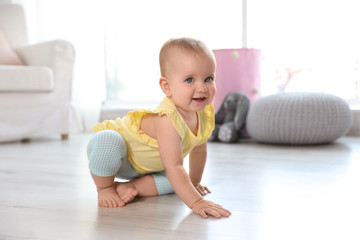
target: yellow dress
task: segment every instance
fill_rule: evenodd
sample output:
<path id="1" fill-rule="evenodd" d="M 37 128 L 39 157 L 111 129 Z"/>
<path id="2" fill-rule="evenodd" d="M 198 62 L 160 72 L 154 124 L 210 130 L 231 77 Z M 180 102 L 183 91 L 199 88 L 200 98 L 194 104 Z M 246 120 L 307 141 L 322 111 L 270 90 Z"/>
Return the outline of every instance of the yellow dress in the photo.
<path id="1" fill-rule="evenodd" d="M 121 134 L 127 145 L 129 161 L 136 171 L 142 174 L 165 170 L 159 155 L 157 140 L 146 135 L 140 128 L 140 124 L 142 117 L 150 114 L 165 115 L 170 119 L 182 140 L 182 153 L 183 159 L 196 146 L 205 142 L 210 136 L 215 126 L 214 109 L 212 104 L 208 106 L 202 111 L 198 113 L 198 129 L 196 137 L 191 131 L 173 103 L 167 98 L 166 96 L 154 110 L 148 110 L 142 109 L 129 112 L 125 117 L 114 120 L 107 120 L 101 123 L 96 124 L 91 128 L 96 132 L 104 130 L 114 130 Z"/>

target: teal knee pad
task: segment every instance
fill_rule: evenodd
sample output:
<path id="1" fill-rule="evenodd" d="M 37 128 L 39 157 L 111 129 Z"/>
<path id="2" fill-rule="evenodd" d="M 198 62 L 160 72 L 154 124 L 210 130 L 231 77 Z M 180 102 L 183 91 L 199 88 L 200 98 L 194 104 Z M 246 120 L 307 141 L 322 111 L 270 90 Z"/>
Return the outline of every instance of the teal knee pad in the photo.
<path id="1" fill-rule="evenodd" d="M 163 195 L 175 193 L 169 181 L 165 171 L 160 171 L 162 172 L 158 172 L 151 175 L 153 176 L 159 195 Z"/>
<path id="2" fill-rule="evenodd" d="M 123 159 L 127 159 L 127 149 L 126 144 L 121 135 L 115 131 L 107 130 L 97 132 L 88 144 L 87 149 L 87 153 L 89 161 L 89 168 L 92 173 L 98 176 L 106 177 L 107 176 L 112 176 L 116 174 L 120 168 L 122 164 Z"/>

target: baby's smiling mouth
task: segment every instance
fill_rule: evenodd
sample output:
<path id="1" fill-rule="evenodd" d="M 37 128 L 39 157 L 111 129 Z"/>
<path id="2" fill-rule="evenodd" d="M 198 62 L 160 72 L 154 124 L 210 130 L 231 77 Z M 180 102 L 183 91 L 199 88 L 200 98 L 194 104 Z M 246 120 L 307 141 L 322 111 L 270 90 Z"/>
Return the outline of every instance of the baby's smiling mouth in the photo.
<path id="1" fill-rule="evenodd" d="M 201 97 L 199 98 L 192 98 L 194 101 L 201 102 L 205 100 L 207 98 L 205 97 Z"/>

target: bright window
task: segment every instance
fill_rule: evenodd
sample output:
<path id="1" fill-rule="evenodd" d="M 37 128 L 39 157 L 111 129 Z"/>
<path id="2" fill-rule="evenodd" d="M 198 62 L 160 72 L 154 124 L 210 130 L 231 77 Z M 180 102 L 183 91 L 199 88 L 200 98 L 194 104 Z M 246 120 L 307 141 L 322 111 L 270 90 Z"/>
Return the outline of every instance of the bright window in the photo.
<path id="1" fill-rule="evenodd" d="M 115 101 L 138 103 L 156 101 L 162 99 L 164 95 L 158 86 L 160 75 L 158 60 L 158 55 L 162 44 L 169 38 L 187 36 L 201 39 L 212 48 L 241 47 L 241 22 L 242 2 L 238 0 L 180 0 L 134 0 L 132 1 L 109 1 L 106 18 L 105 42 L 106 58 L 107 103 Z"/>
<path id="2" fill-rule="evenodd" d="M 262 66 L 262 96 L 282 91 L 320 91 L 334 94 L 349 100 L 357 100 L 359 92 L 360 33 L 357 26 L 360 21 L 360 2 L 356 0 L 335 1 L 331 0 L 248 0 L 247 16 L 248 46 L 260 49 L 264 60 Z M 158 53 L 163 42 L 172 37 L 189 36 L 201 39 L 213 49 L 230 48 L 240 48 L 242 44 L 242 0 L 226 0 L 153 0 L 115 1 L 108 1 L 107 9 L 105 37 L 107 93 L 107 103 L 119 102 L 132 103 L 155 102 L 162 98 L 163 94 L 157 84 L 159 78 Z"/>
<path id="3" fill-rule="evenodd" d="M 335 1 L 331 0 L 303 0 L 299 1 L 277 0 L 250 0 L 251 6 L 248 13 L 249 21 L 249 35 L 256 41 L 256 45 L 261 49 L 264 57 L 262 84 L 262 94 L 267 94 L 280 91 L 319 91 L 334 94 L 349 100 L 353 100 L 358 98 L 359 91 L 358 87 L 359 77 L 360 43 L 360 33 L 357 26 L 360 21 L 360 2 L 356 0 Z"/>

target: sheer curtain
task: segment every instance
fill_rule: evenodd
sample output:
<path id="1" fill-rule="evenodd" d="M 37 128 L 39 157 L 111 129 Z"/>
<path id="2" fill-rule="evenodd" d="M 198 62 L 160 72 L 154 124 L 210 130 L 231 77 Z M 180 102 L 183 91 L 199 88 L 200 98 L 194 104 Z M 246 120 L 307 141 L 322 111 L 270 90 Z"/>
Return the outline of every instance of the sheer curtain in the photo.
<path id="1" fill-rule="evenodd" d="M 99 121 L 99 117 L 101 108 L 101 104 L 105 97 L 104 55 L 104 15 L 102 2 L 91 0 L 84 1 L 76 0 L 29 0 L 23 1 L 19 0 L 13 2 L 23 4 L 28 19 L 30 40 L 45 41 L 60 38 L 70 41 L 75 46 L 76 58 L 73 83 L 72 98 L 78 121 L 77 127 L 74 131 L 90 130 L 90 126 Z"/>

